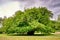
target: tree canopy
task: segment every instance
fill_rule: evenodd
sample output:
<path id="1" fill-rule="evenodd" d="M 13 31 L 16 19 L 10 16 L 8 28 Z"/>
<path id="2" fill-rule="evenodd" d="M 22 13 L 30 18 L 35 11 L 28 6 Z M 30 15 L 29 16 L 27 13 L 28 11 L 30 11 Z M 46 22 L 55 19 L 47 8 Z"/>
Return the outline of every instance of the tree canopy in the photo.
<path id="1" fill-rule="evenodd" d="M 25 9 L 24 12 L 20 11 L 20 10 L 16 12 L 15 13 L 13 16 L 14 17 L 10 17 L 3 20 L 3 27 L 2 28 L 4 29 L 3 32 L 8 33 L 23 33 L 24 34 L 25 33 L 30 34 L 34 34 L 35 30 L 36 31 L 40 31 L 38 32 L 49 34 L 53 32 L 55 32 L 55 30 L 49 25 L 53 22 L 50 21 L 50 17 L 54 16 L 53 15 L 52 12 L 47 9 L 48 8 L 43 7 L 39 8 L 41 7 L 37 8 L 36 7 L 29 9 Z M 34 32 L 32 32 L 33 30 Z"/>

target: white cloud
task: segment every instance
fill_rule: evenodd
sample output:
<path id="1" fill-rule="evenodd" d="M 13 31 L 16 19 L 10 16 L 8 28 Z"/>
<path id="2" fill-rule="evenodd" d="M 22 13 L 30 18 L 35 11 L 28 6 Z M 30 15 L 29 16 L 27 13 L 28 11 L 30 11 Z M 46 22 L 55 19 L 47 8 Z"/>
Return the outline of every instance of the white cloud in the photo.
<path id="1" fill-rule="evenodd" d="M 19 4 L 20 6 L 19 2 L 15 1 L 14 2 L 12 1 L 13 2 L 8 2 L 2 5 L 0 5 L 0 17 L 7 16 L 8 17 L 13 15 L 11 14 L 13 14 L 18 10 L 20 10 Z"/>

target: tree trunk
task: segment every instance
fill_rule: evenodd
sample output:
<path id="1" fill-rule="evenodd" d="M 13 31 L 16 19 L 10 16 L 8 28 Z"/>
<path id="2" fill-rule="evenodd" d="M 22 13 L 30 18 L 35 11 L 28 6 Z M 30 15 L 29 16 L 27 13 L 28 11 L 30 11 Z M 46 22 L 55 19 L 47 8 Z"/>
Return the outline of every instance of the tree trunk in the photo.
<path id="1" fill-rule="evenodd" d="M 35 30 L 34 32 L 33 30 L 28 32 L 27 31 L 27 35 L 34 35 Z"/>

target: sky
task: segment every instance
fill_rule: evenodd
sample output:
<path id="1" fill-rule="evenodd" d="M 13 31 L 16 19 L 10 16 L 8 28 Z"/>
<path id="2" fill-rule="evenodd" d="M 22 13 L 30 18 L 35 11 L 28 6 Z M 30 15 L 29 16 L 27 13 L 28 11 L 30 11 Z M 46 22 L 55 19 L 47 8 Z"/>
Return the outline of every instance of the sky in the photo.
<path id="1" fill-rule="evenodd" d="M 22 10 L 23 12 L 24 8 L 39 7 L 47 7 L 51 12 L 52 10 L 53 15 L 54 13 L 53 17 L 53 21 L 55 19 L 57 19 L 57 18 L 60 13 L 60 0 L 0 0 L 0 17 L 4 17 L 5 16 L 9 17 L 13 15 L 17 10 Z"/>

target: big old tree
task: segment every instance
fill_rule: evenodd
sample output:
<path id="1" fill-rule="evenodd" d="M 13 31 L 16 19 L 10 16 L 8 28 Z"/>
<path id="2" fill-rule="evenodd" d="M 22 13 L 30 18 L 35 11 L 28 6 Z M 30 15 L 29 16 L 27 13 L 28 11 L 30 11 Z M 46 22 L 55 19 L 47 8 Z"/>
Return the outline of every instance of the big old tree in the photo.
<path id="1" fill-rule="evenodd" d="M 16 12 L 15 13 L 13 16 L 14 17 L 11 17 L 4 19 L 3 24 L 3 28 L 2 26 L 3 32 L 8 33 L 15 33 L 19 34 L 17 33 L 24 34 L 25 33 L 29 35 L 33 35 L 35 31 L 43 33 L 49 34 L 55 31 L 54 30 L 50 25 L 51 24 L 50 17 L 52 17 L 52 12 L 47 9 L 48 8 L 43 7 L 39 8 L 41 7 L 37 8 L 33 7 L 35 8 L 27 9 L 25 9 L 24 12 L 20 11 L 20 10 Z"/>

